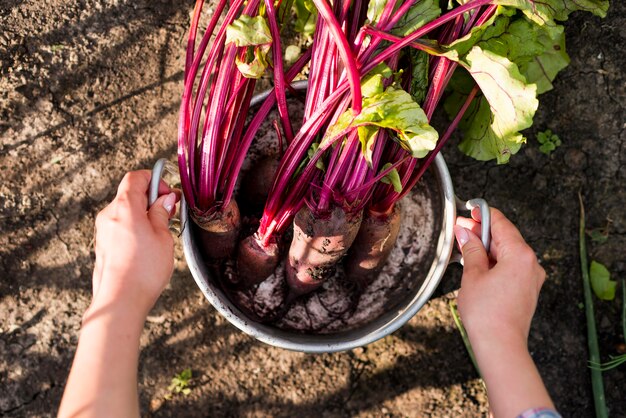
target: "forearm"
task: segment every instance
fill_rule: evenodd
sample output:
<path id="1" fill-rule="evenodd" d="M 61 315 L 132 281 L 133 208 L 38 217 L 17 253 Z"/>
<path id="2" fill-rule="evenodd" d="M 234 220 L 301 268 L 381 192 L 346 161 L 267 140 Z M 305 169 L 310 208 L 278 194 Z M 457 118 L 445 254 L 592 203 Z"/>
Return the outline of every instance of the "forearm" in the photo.
<path id="1" fill-rule="evenodd" d="M 490 345 L 477 343 L 478 348 L 475 352 L 479 368 L 486 385 L 491 410 L 496 418 L 514 418 L 528 409 L 541 407 L 554 408 L 553 404 L 549 396 L 536 367 L 524 343 L 515 343 L 505 344 L 502 340 Z"/>
<path id="2" fill-rule="evenodd" d="M 60 417 L 80 416 L 85 417 L 139 417 L 137 385 L 137 374 L 140 337 L 144 321 L 143 312 L 111 304 L 93 304 L 85 315 L 78 346 L 59 412 Z"/>

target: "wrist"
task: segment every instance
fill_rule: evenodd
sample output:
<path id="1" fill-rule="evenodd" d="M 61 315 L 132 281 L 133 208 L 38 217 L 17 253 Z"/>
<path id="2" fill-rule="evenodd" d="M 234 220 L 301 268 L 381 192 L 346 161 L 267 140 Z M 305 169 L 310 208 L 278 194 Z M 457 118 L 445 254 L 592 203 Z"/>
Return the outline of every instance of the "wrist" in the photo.
<path id="1" fill-rule="evenodd" d="M 100 284 L 93 296 L 92 305 L 109 306 L 109 309 L 121 310 L 133 315 L 145 318 L 156 302 L 158 298 L 159 293 L 152 295 L 155 291 L 145 287 L 144 283 L 150 283 L 151 277 L 141 277 L 135 273 L 104 270 L 100 279 Z"/>
<path id="2" fill-rule="evenodd" d="M 509 326 L 502 329 L 495 329 L 491 327 L 484 330 L 473 328 L 467 330 L 469 339 L 475 353 L 484 353 L 486 357 L 500 352 L 504 352 L 508 351 L 517 354 L 528 353 L 527 336 L 522 332 L 512 330 Z"/>
<path id="3" fill-rule="evenodd" d="M 554 408 L 553 404 L 547 392 L 532 358 L 528 350 L 525 336 L 513 333 L 507 335 L 501 335 L 499 339 L 476 341 L 476 345 L 472 344 L 481 375 L 486 385 L 490 406 L 495 416 L 517 416 L 521 413 L 531 408 L 543 407 Z"/>
<path id="4" fill-rule="evenodd" d="M 135 334 L 140 334 L 151 306 L 147 308 L 144 304 L 134 303 L 126 297 L 119 297 L 105 293 L 100 292 L 93 298 L 92 302 L 83 316 L 82 321 L 83 328 L 89 324 L 94 322 L 102 325 L 109 326 L 118 327 L 122 329 L 131 331 Z"/>

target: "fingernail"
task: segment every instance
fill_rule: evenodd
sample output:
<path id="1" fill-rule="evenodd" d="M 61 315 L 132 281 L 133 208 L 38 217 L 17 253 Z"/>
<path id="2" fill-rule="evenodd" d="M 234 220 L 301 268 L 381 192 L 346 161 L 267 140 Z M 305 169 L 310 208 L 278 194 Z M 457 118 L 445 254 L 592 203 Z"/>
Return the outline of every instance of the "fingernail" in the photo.
<path id="1" fill-rule="evenodd" d="M 474 207 L 471 212 L 472 218 L 477 221 L 480 222 L 481 220 L 481 211 L 479 207 Z"/>
<path id="2" fill-rule="evenodd" d="M 175 193 L 171 193 L 167 195 L 167 196 L 163 201 L 163 206 L 166 210 L 167 212 L 171 214 L 174 206 L 176 202 L 176 195 Z"/>
<path id="3" fill-rule="evenodd" d="M 469 236 L 468 231 L 464 228 L 459 226 L 455 226 L 454 229 L 454 233 L 458 243 L 461 248 L 469 241 Z"/>

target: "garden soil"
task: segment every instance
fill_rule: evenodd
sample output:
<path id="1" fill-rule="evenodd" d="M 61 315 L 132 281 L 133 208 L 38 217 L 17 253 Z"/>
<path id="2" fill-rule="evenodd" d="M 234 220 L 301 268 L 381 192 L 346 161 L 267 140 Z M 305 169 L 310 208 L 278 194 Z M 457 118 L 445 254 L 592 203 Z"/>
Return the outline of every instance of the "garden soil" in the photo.
<path id="1" fill-rule="evenodd" d="M 94 217 L 112 198 L 125 171 L 149 167 L 161 156 L 175 160 L 177 119 L 183 71 L 184 49 L 192 2 L 157 0 L 52 0 L 46 1 L 0 0 L 0 362 L 0 415 L 15 417 L 55 416 L 79 335 L 81 318 L 90 301 Z M 548 274 L 531 329 L 530 351 L 559 410 L 567 417 L 593 417 L 594 412 L 587 359 L 586 331 L 577 239 L 579 210 L 577 194 L 580 190 L 586 203 L 588 228 L 608 234 L 605 241 L 589 242 L 591 257 L 605 264 L 617 279 L 626 279 L 626 202 L 625 69 L 626 8 L 624 2 L 614 0 L 606 20 L 576 12 L 565 26 L 571 65 L 556 79 L 554 90 L 542 96 L 534 127 L 527 132 L 528 143 L 506 166 L 477 162 L 461 155 L 451 143 L 444 151 L 459 197 L 484 197 L 519 225 Z M 486 416 L 488 409 L 486 394 L 464 348 L 448 307 L 460 285 L 461 268 L 451 265 L 432 299 L 404 328 L 369 346 L 337 354 L 310 355 L 271 348 L 236 330 L 208 304 L 187 270 L 181 246 L 177 244 L 174 277 L 148 318 L 142 338 L 139 378 L 141 408 L 145 416 L 218 416 L 429 417 Z M 613 302 L 595 301 L 603 359 L 624 351 L 618 296 Z M 612 417 L 626 417 L 626 366 L 604 373 L 606 397 Z M 540 152 L 536 134 L 546 129 L 558 133 L 563 143 L 550 157 Z M 174 375 L 191 368 L 190 395 L 172 394 L 168 388 Z"/>

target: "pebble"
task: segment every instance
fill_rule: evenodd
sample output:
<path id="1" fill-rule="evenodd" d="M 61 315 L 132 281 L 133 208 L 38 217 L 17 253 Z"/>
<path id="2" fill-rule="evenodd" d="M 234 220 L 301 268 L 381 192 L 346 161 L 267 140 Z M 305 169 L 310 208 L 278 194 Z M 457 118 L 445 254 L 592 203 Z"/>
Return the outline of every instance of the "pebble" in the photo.
<path id="1" fill-rule="evenodd" d="M 575 170 L 584 170 L 587 166 L 587 158 L 586 154 L 578 149 L 569 149 L 565 154 L 564 159 L 565 163 L 570 169 Z"/>
<path id="2" fill-rule="evenodd" d="M 163 404 L 163 400 L 159 398 L 153 398 L 150 402 L 150 410 L 153 412 L 158 411 L 156 410 L 160 409 Z"/>
<path id="3" fill-rule="evenodd" d="M 600 323 L 600 328 L 607 329 L 611 328 L 612 326 L 611 321 L 605 316 L 603 316 Z"/>
<path id="4" fill-rule="evenodd" d="M 547 180 L 545 176 L 541 174 L 538 174 L 534 177 L 533 182 L 533 186 L 537 191 L 544 190 L 547 186 Z"/>

